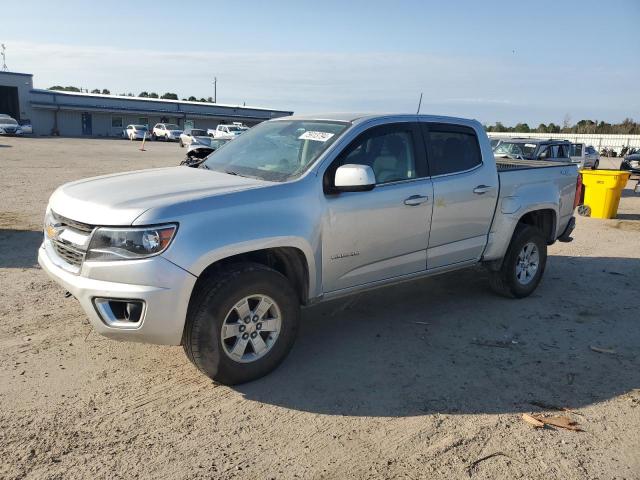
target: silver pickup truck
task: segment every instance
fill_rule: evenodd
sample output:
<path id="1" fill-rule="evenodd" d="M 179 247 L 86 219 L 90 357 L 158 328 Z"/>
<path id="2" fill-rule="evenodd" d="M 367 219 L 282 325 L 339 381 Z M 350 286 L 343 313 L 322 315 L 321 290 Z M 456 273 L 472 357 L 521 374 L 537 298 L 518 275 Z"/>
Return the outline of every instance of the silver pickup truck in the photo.
<path id="1" fill-rule="evenodd" d="M 103 176 L 64 184 L 52 194 L 46 213 L 44 241 L 38 253 L 42 269 L 80 301 L 96 332 L 115 339 L 183 346 L 188 357 L 205 375 L 225 384 L 241 383 L 265 375 L 282 361 L 294 343 L 302 306 L 385 285 L 484 264 L 493 290 L 509 297 L 525 297 L 535 290 L 544 272 L 548 246 L 557 240 L 570 241 L 579 175 L 575 165 L 540 161 L 507 160 L 496 163 L 488 138 L 479 122 L 436 115 L 336 115 L 287 117 L 262 123 L 216 151 L 196 168 L 173 167 Z"/>

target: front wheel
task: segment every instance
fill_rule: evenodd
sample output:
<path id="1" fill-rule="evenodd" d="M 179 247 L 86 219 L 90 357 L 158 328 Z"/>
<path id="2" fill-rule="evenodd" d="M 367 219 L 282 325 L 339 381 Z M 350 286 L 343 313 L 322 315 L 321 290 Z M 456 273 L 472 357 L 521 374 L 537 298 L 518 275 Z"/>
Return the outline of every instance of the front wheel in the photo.
<path id="1" fill-rule="evenodd" d="M 184 148 L 185 145 L 184 144 L 181 138 L 179 142 L 181 148 Z"/>
<path id="2" fill-rule="evenodd" d="M 501 267 L 498 271 L 490 271 L 490 286 L 497 293 L 506 297 L 521 298 L 528 296 L 537 288 L 545 269 L 547 256 L 547 244 L 540 230 L 529 225 L 522 224 L 518 225 L 508 248 Z"/>
<path id="3" fill-rule="evenodd" d="M 596 160 L 592 168 L 592 170 L 597 170 L 599 166 L 599 160 Z"/>
<path id="4" fill-rule="evenodd" d="M 299 324 L 300 308 L 297 295 L 287 278 L 278 272 L 260 264 L 242 263 L 231 267 L 206 279 L 197 289 L 191 300 L 183 338 L 183 347 L 187 356 L 198 369 L 215 381 L 229 385 L 242 383 L 262 377 L 277 367 L 290 351 L 296 336 Z"/>

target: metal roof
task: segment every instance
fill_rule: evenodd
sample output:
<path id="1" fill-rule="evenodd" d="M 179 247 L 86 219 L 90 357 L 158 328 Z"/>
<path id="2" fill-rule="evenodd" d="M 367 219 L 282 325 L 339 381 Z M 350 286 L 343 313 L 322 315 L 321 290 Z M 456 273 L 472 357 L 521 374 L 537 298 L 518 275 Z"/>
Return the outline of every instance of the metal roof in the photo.
<path id="1" fill-rule="evenodd" d="M 155 98 L 138 97 L 134 97 L 118 95 L 94 94 L 90 93 L 61 91 L 57 90 L 37 89 L 32 89 L 30 93 L 60 96 L 77 97 L 89 99 L 95 99 L 106 100 L 107 102 L 126 101 L 161 103 L 177 105 L 190 105 L 204 107 L 209 107 L 238 110 L 239 109 L 265 111 L 291 115 L 293 111 L 271 109 L 263 107 L 256 107 L 244 105 L 237 105 L 216 103 L 187 101 Z M 147 111 L 146 107 L 144 110 Z"/>

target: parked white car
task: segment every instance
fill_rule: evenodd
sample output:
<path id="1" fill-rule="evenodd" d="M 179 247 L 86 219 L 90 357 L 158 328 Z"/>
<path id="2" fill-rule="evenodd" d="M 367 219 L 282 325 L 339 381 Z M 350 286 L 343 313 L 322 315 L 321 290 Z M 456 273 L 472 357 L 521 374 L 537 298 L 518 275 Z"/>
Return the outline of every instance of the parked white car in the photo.
<path id="1" fill-rule="evenodd" d="M 584 143 L 573 143 L 571 147 L 571 152 L 570 154 L 571 162 L 579 165 L 579 168 L 590 168 L 593 170 L 597 169 L 599 165 L 599 155 L 593 146 L 587 145 Z"/>
<path id="2" fill-rule="evenodd" d="M 206 130 L 202 129 L 191 128 L 184 131 L 179 138 L 181 148 L 182 147 L 199 144 L 208 146 L 211 142 L 211 137 L 208 136 Z"/>
<path id="3" fill-rule="evenodd" d="M 125 131 L 126 133 L 126 137 L 132 140 L 140 139 L 141 140 L 145 138 L 146 135 L 147 139 L 150 136 L 148 127 L 145 125 L 136 125 L 132 124 L 127 126 Z"/>
<path id="4" fill-rule="evenodd" d="M 162 139 L 166 141 L 178 141 L 183 131 L 178 125 L 165 123 L 159 123 L 154 126 L 152 133 L 152 137 L 154 140 L 158 139 Z"/>
<path id="5" fill-rule="evenodd" d="M 226 124 L 221 124 L 216 127 L 216 129 L 210 129 L 206 132 L 214 138 L 233 139 L 240 135 L 250 128 L 240 123 L 236 123 L 228 125 Z"/>
<path id="6" fill-rule="evenodd" d="M 13 118 L 7 115 L 2 115 L 0 118 L 0 135 L 22 135 L 22 131 L 17 121 Z"/>

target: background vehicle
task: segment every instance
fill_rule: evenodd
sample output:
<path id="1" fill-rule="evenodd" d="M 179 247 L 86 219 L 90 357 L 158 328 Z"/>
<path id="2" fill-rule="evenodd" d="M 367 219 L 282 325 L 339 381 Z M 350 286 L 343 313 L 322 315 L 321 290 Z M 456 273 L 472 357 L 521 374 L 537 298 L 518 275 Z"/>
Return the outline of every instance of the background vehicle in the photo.
<path id="1" fill-rule="evenodd" d="M 192 144 L 188 147 L 186 157 L 180 164 L 191 167 L 197 167 L 206 160 L 206 158 L 219 148 L 231 140 L 225 139 L 211 139 L 209 144 Z"/>
<path id="2" fill-rule="evenodd" d="M 19 123 L 20 129 L 23 134 L 33 134 L 33 129 L 32 124 L 30 119 L 24 119 L 19 121 Z"/>
<path id="3" fill-rule="evenodd" d="M 626 156 L 621 163 L 620 170 L 626 170 L 630 172 L 635 175 L 640 175 L 640 153 L 635 153 Z"/>
<path id="4" fill-rule="evenodd" d="M 249 129 L 249 128 L 239 123 L 235 123 L 230 125 L 222 124 L 217 126 L 216 129 L 209 129 L 207 133 L 214 138 L 233 139 L 240 135 Z"/>
<path id="5" fill-rule="evenodd" d="M 152 137 L 154 140 L 158 139 L 162 139 L 166 141 L 178 141 L 180 136 L 183 132 L 181 128 L 177 125 L 173 124 L 160 123 L 155 125 L 152 131 Z"/>
<path id="6" fill-rule="evenodd" d="M 617 152 L 615 149 L 608 147 L 603 147 L 600 152 L 601 157 L 602 156 L 609 157 L 617 157 Z"/>
<path id="7" fill-rule="evenodd" d="M 564 162 L 570 162 L 571 143 L 565 140 L 540 140 L 529 138 L 513 138 L 509 139 L 504 139 L 498 144 L 494 150 L 494 155 L 497 157 L 527 160 L 540 160 Z"/>
<path id="8" fill-rule="evenodd" d="M 203 129 L 198 129 L 192 128 L 184 131 L 179 137 L 180 146 L 182 147 L 191 145 L 192 144 L 196 144 L 209 145 L 211 138 L 207 135 L 207 131 Z"/>
<path id="9" fill-rule="evenodd" d="M 495 149 L 501 141 L 501 139 L 495 138 L 490 138 L 490 144 L 492 149 L 495 150 Z"/>
<path id="10" fill-rule="evenodd" d="M 17 121 L 11 117 L 3 114 L 0 118 L 0 135 L 22 135 L 22 131 L 19 126 Z"/>
<path id="11" fill-rule="evenodd" d="M 487 268 L 492 288 L 502 296 L 526 297 L 535 290 L 545 270 L 547 246 L 558 240 L 569 241 L 575 222 L 573 216 L 578 178 L 576 165 L 542 161 L 496 160 L 482 125 L 478 121 L 426 115 L 340 115 L 317 117 L 287 117 L 264 122 L 209 156 L 198 168 L 164 168 L 93 178 L 63 185 L 51 196 L 45 219 L 45 238 L 38 257 L 43 269 L 79 300 L 96 331 L 111 338 L 183 346 L 188 357 L 203 373 L 220 382 L 231 384 L 254 380 L 275 368 L 288 354 L 298 330 L 301 306 L 390 284 L 481 264 Z"/>
<path id="12" fill-rule="evenodd" d="M 572 143 L 570 155 L 571 162 L 579 165 L 579 168 L 586 168 L 597 169 L 599 165 L 599 155 L 593 146 L 587 145 L 584 143 Z"/>
<path id="13" fill-rule="evenodd" d="M 139 139 L 141 140 L 145 138 L 146 135 L 147 139 L 150 136 L 148 127 L 145 125 L 139 125 L 131 124 L 126 127 L 125 132 L 127 137 L 131 140 Z"/>

